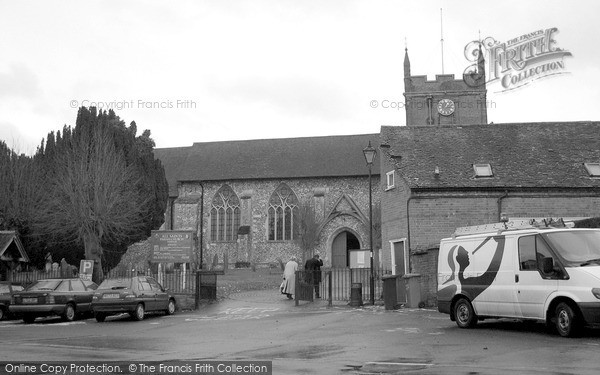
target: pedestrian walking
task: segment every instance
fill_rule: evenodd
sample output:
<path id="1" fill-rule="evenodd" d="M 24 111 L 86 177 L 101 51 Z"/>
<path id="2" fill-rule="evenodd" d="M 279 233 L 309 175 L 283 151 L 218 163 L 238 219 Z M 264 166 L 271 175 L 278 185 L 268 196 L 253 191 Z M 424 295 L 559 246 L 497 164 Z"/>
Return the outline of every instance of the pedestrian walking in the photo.
<path id="1" fill-rule="evenodd" d="M 314 285 L 315 294 L 316 298 L 320 298 L 320 294 L 321 272 L 321 266 L 323 266 L 323 262 L 320 258 L 320 255 L 316 252 L 313 257 L 307 260 L 305 264 L 305 269 L 307 276 L 307 283 Z"/>
<path id="2" fill-rule="evenodd" d="M 293 299 L 292 295 L 295 294 L 295 274 L 298 269 L 298 265 L 296 257 L 292 256 L 290 260 L 286 264 L 284 270 L 283 276 L 283 280 L 280 288 L 282 294 L 286 294 L 288 299 Z"/>

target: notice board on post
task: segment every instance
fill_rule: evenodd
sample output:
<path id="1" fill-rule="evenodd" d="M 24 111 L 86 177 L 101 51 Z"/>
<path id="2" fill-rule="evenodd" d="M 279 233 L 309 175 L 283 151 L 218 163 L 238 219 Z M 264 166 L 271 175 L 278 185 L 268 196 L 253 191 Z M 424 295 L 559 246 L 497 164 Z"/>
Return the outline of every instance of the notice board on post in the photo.
<path id="1" fill-rule="evenodd" d="M 151 261 L 155 263 L 189 263 L 193 261 L 192 258 L 194 246 L 194 231 L 151 231 L 151 242 L 152 248 Z"/>

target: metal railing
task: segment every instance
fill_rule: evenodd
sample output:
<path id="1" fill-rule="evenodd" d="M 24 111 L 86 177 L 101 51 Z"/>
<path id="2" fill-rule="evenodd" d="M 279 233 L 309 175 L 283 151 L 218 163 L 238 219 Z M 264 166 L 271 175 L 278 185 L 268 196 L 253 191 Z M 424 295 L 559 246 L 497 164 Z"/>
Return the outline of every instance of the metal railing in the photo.
<path id="1" fill-rule="evenodd" d="M 298 300 L 307 300 L 312 301 L 315 281 L 321 279 L 317 286 L 321 298 L 326 299 L 331 303 L 334 301 L 349 301 L 351 297 L 352 288 L 360 283 L 360 288 L 363 301 L 370 301 L 371 286 L 371 270 L 368 268 L 331 268 L 318 271 L 312 271 L 298 270 L 296 276 L 298 296 Z M 375 293 L 374 300 L 379 300 L 383 299 L 383 276 L 391 274 L 390 270 L 375 269 L 373 275 L 374 289 Z M 317 276 L 314 272 L 320 273 Z"/>
<path id="2" fill-rule="evenodd" d="M 153 272 L 149 270 L 142 271 L 138 270 L 114 270 L 105 272 L 104 279 L 129 277 L 141 275 L 154 277 L 163 287 L 175 293 L 188 294 L 195 294 L 196 280 L 195 272 L 191 271 L 183 272 L 179 270 L 175 270 L 172 272 Z M 65 278 L 78 277 L 78 273 L 68 272 L 70 273 L 61 272 L 61 270 L 51 270 L 47 272 L 43 270 L 31 270 L 33 271 L 15 272 L 9 272 L 7 279 L 9 281 L 18 282 L 26 286 L 40 279 L 59 278 Z"/>
<path id="3" fill-rule="evenodd" d="M 113 270 L 105 273 L 105 279 L 109 279 L 138 276 L 150 276 L 157 280 L 163 287 L 174 293 L 189 294 L 196 294 L 196 275 L 195 271 L 188 271 L 184 272 L 180 270 L 176 270 L 169 272 L 153 272 L 150 270 L 141 271 L 137 270 L 131 270 L 121 271 Z"/>

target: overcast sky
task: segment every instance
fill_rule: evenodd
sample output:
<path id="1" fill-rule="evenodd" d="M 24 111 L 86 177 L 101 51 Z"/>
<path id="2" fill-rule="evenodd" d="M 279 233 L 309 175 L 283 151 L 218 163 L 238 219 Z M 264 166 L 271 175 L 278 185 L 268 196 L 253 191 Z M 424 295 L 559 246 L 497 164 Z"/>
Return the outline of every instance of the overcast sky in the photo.
<path id="1" fill-rule="evenodd" d="M 405 44 L 408 48 L 413 75 L 428 75 L 431 80 L 442 71 L 440 8 L 443 9 L 444 73 L 460 76 L 470 63 L 464 56 L 465 45 L 481 36 L 505 42 L 526 34 L 555 27 L 554 45 L 573 54 L 564 59 L 564 73 L 534 81 L 518 89 L 503 92 L 500 83 L 488 85 L 488 122 L 527 122 L 600 120 L 600 56 L 597 19 L 600 9 L 599 1 L 379 1 L 375 0 L 353 1 L 51 1 L 0 1 L 0 139 L 21 152 L 32 153 L 48 132 L 74 123 L 79 105 L 113 108 L 126 123 L 136 121 L 139 131 L 149 128 L 158 147 L 189 146 L 194 142 L 377 133 L 382 125 L 405 125 L 405 110 L 392 103 L 403 103 L 403 64 Z"/>

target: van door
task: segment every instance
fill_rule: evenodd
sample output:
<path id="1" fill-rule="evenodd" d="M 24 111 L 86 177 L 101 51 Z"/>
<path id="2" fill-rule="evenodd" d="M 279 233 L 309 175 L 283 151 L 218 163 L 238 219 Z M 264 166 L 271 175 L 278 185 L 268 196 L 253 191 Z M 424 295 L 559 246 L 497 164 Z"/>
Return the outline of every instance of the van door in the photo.
<path id="1" fill-rule="evenodd" d="M 459 270 L 459 279 L 461 279 L 462 288 L 474 297 L 473 305 L 478 315 L 489 316 L 511 317 L 515 315 L 514 291 L 513 286 L 514 274 L 513 257 L 515 245 L 515 239 L 507 236 L 489 236 L 475 240 L 471 244 L 464 243 L 467 249 L 472 249 L 468 262 L 460 259 L 459 263 L 468 264 L 462 275 Z M 461 270 L 464 265 L 459 266 Z"/>
<path id="2" fill-rule="evenodd" d="M 544 308 L 546 301 L 550 295 L 558 289 L 558 274 L 552 272 L 549 274 L 544 274 L 542 268 L 542 259 L 545 257 L 551 257 L 556 265 L 557 260 L 552 254 L 547 244 L 539 234 L 533 234 L 520 237 L 518 241 L 518 268 L 515 273 L 515 291 L 517 303 L 516 309 L 518 316 L 522 318 L 544 319 Z"/>

